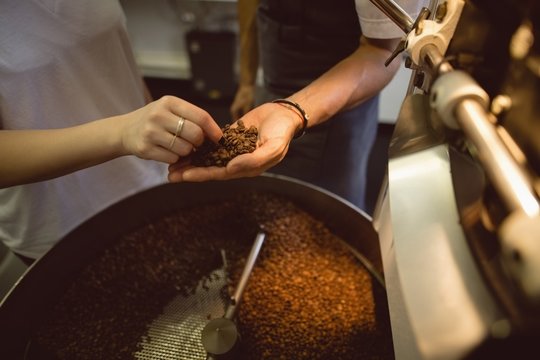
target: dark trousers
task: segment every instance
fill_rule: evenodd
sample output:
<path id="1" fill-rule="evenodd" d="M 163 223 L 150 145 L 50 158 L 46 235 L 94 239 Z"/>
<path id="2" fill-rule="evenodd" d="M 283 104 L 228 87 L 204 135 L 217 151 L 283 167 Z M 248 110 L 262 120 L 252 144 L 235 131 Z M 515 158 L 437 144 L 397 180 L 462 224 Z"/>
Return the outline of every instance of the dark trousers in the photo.
<path id="1" fill-rule="evenodd" d="M 341 112 L 323 124 L 309 129 L 305 135 L 292 141 L 286 157 L 279 163 L 267 172 L 289 176 L 312 183 L 338 195 L 352 203 L 361 209 L 365 210 L 365 205 L 367 178 L 367 169 L 371 149 L 376 139 L 378 122 L 378 98 L 376 97 L 355 108 Z M 271 93 L 263 89 L 258 96 L 258 103 L 270 101 L 283 95 Z"/>

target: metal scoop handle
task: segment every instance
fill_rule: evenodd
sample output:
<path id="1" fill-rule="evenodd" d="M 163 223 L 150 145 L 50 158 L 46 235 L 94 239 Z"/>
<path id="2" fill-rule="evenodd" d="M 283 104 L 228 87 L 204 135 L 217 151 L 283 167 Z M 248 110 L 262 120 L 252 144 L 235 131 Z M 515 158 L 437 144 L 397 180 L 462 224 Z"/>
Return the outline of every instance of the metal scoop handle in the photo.
<path id="1" fill-rule="evenodd" d="M 205 327 L 202 332 L 202 339 L 203 346 L 207 352 L 207 360 L 215 360 L 217 355 L 221 355 L 230 351 L 236 342 L 238 337 L 238 333 L 236 325 L 233 320 L 235 315 L 243 293 L 256 261 L 265 238 L 266 234 L 262 231 L 257 234 L 248 257 L 237 286 L 223 317 L 211 320 Z"/>
<path id="2" fill-rule="evenodd" d="M 256 237 L 253 245 L 246 261 L 244 268 L 237 286 L 225 313 L 224 318 L 233 319 L 236 313 L 237 307 L 241 300 L 242 295 L 246 286 L 261 248 L 265 239 L 266 235 L 264 232 L 259 232 Z"/>

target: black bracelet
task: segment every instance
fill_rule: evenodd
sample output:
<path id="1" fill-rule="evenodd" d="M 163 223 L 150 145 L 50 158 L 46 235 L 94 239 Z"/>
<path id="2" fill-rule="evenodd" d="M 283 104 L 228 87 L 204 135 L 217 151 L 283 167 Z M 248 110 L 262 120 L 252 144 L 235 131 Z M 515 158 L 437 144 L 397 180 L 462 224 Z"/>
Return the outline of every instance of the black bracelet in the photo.
<path id="1" fill-rule="evenodd" d="M 308 124 L 309 116 L 299 104 L 290 100 L 286 99 L 276 99 L 272 101 L 272 103 L 285 104 L 291 106 L 297 110 L 302 119 L 302 127 L 300 131 L 296 134 L 294 135 L 293 139 L 299 138 L 300 137 L 305 134 L 306 130 Z"/>

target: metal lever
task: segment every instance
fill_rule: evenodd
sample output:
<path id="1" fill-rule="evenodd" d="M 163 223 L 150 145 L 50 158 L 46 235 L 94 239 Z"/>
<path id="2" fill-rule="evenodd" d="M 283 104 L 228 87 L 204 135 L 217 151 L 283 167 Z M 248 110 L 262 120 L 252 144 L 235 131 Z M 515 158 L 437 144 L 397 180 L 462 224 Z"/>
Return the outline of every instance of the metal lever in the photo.
<path id="1" fill-rule="evenodd" d="M 392 0 L 370 0 L 373 4 L 389 17 L 394 23 L 404 31 L 405 35 L 407 35 L 414 30 L 421 30 L 420 25 L 422 21 L 428 18 L 431 12 L 426 7 L 422 8 L 419 15 L 415 21 L 397 4 Z M 390 56 L 385 62 L 385 66 L 388 66 L 399 54 L 407 49 L 407 39 L 405 36 L 398 44 Z"/>
<path id="2" fill-rule="evenodd" d="M 207 360 L 212 360 L 216 358 L 215 356 L 225 354 L 233 348 L 238 338 L 238 332 L 236 324 L 233 320 L 248 280 L 250 276 L 259 253 L 266 236 L 264 232 L 260 231 L 257 235 L 254 242 L 237 286 L 223 317 L 214 319 L 207 323 L 203 329 L 201 339 L 203 346 L 208 353 Z"/>
<path id="3" fill-rule="evenodd" d="M 397 56 L 399 54 L 404 51 L 405 51 L 407 42 L 405 39 L 402 39 L 394 50 L 390 56 L 385 62 L 385 66 L 388 66 Z"/>
<path id="4" fill-rule="evenodd" d="M 403 30 L 406 35 L 413 29 L 414 23 L 412 18 L 397 4 L 392 0 L 370 0 L 373 4 L 389 17 L 393 22 Z M 406 49 L 406 45 L 407 43 L 406 39 L 402 39 L 394 50 L 389 58 L 385 62 L 385 66 L 387 66 L 402 52 Z"/>

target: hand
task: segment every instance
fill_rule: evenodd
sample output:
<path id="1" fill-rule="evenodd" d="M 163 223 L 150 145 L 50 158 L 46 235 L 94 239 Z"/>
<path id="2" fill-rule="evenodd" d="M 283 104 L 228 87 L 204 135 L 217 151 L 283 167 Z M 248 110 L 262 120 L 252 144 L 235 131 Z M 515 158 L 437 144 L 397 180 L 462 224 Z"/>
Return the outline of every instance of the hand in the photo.
<path id="1" fill-rule="evenodd" d="M 229 162 L 226 167 L 192 167 L 187 159 L 169 166 L 169 181 L 173 182 L 188 181 L 198 182 L 212 180 L 224 180 L 243 177 L 250 177 L 259 175 L 282 160 L 288 151 L 289 144 L 295 133 L 301 126 L 301 120 L 295 112 L 278 104 L 266 103 L 252 110 L 242 117 L 246 127 L 253 125 L 258 128 L 259 140 L 257 148 L 254 152 L 240 155 Z"/>
<path id="2" fill-rule="evenodd" d="M 254 106 L 254 94 L 255 90 L 254 85 L 240 85 L 236 93 L 232 104 L 231 105 L 230 110 L 231 118 L 236 121 L 251 110 Z"/>
<path id="3" fill-rule="evenodd" d="M 217 143 L 223 134 L 219 126 L 206 111 L 188 102 L 173 96 L 166 96 L 152 102 L 144 107 L 125 115 L 124 125 L 120 135 L 124 154 L 132 154 L 141 158 L 159 161 L 171 164 L 177 162 L 180 158 L 191 154 L 194 148 L 201 145 L 206 137 Z"/>

